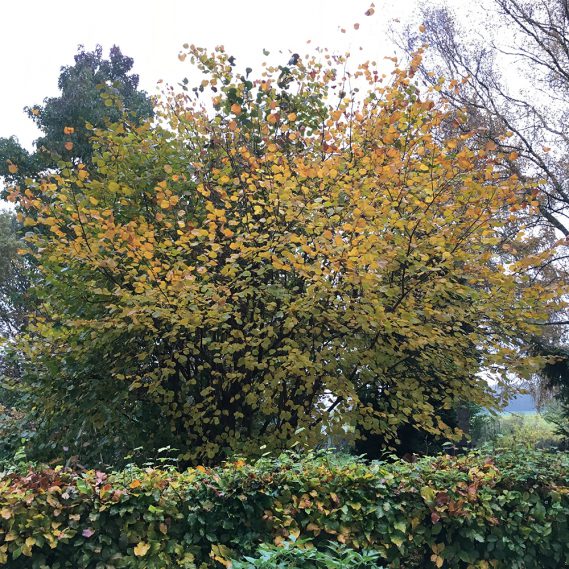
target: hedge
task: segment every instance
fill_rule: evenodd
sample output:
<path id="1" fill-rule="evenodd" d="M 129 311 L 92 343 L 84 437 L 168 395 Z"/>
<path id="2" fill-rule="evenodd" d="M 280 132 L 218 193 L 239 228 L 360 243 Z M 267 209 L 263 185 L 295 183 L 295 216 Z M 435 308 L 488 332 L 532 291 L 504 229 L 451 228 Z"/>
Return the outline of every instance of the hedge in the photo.
<path id="1" fill-rule="evenodd" d="M 493 459 L 480 454 L 424 458 L 413 464 L 404 462 L 366 464 L 328 454 L 312 454 L 298 461 L 286 454 L 276 459 L 266 458 L 249 465 L 241 459 L 214 469 L 199 467 L 182 472 L 169 468 L 130 468 L 110 475 L 99 471 L 72 472 L 63 468 L 34 469 L 23 473 L 4 473 L 0 478 L 0 565 L 12 568 L 202 568 L 230 566 L 231 560 L 254 554 L 261 543 L 279 543 L 298 539 L 318 548 L 334 540 L 351 548 L 375 550 L 387 568 L 559 568 L 569 566 L 569 454 L 537 452 L 503 454 Z"/>

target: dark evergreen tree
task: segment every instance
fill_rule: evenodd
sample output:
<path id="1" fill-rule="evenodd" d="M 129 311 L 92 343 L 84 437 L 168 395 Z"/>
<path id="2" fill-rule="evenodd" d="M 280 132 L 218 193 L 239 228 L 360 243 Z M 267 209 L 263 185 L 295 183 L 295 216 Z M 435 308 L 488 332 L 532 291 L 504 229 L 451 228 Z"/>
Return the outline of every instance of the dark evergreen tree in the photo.
<path id="1" fill-rule="evenodd" d="M 0 139 L 0 175 L 10 182 L 16 182 L 26 177 L 34 176 L 46 169 L 56 167 L 59 157 L 89 164 L 92 156 L 91 135 L 93 129 L 118 121 L 125 116 L 136 125 L 153 116 L 152 102 L 147 93 L 138 89 L 139 77 L 131 72 L 134 62 L 132 58 L 125 56 L 117 45 L 111 48 L 108 59 L 104 59 L 102 47 L 98 45 L 94 51 L 87 51 L 80 45 L 74 65 L 62 67 L 58 82 L 60 96 L 46 98 L 42 104 L 26 107 L 25 111 L 41 130 L 41 137 L 35 143 L 35 149 L 31 154 L 20 145 L 14 136 Z"/>

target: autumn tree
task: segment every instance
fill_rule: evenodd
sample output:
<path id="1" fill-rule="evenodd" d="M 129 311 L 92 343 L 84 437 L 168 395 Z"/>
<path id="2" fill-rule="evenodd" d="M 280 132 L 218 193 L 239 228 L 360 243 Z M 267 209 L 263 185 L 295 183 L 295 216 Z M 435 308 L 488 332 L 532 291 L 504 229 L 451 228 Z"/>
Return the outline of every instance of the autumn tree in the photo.
<path id="1" fill-rule="evenodd" d="M 235 452 L 257 454 L 261 446 L 283 448 L 295 442 L 313 444 L 332 433 L 356 437 L 363 432 L 379 432 L 388 443 L 400 427 L 411 423 L 427 432 L 456 436 L 444 422 L 443 413 L 462 399 L 492 405 L 493 397 L 480 371 L 506 382 L 509 374 L 526 372 L 532 364 L 520 354 L 520 339 L 534 331 L 558 305 L 559 289 L 544 282 L 525 287 L 530 267 L 548 260 L 552 251 L 529 254 L 504 267 L 494 252 L 503 228 L 516 210 L 538 208 L 517 176 L 503 169 L 503 155 L 495 144 L 478 145 L 460 126 L 467 120 L 434 94 L 421 94 L 414 77 L 422 54 L 417 54 L 408 70 L 396 69 L 386 77 L 372 64 L 362 64 L 350 72 L 345 57 L 300 57 L 289 67 L 266 66 L 260 76 L 247 69 L 242 73 L 221 47 L 212 53 L 191 46 L 180 57 L 189 57 L 201 74 L 194 89 L 179 93 L 169 88 L 156 111 L 159 124 L 134 125 L 126 119 L 96 132 L 92 165 L 70 163 L 54 176 L 12 189 L 11 198 L 20 206 L 30 249 L 44 278 L 42 316 L 31 322 L 20 348 L 27 356 L 27 379 L 34 384 L 38 416 L 55 445 L 67 444 L 77 430 L 93 432 L 88 420 L 104 404 L 143 423 L 140 407 L 154 412 L 153 426 L 187 461 L 212 462 Z M 522 228 L 510 237 L 512 245 L 524 237 Z"/>
<path id="2" fill-rule="evenodd" d="M 108 58 L 104 58 L 102 48 L 98 45 L 94 51 L 87 51 L 80 46 L 73 65 L 62 67 L 58 82 L 60 94 L 25 109 L 28 115 L 37 125 L 41 133 L 31 152 L 21 146 L 15 136 L 0 139 L 0 174 L 8 184 L 17 183 L 23 186 L 28 178 L 39 179 L 43 173 L 59 169 L 60 160 L 91 164 L 92 148 L 91 141 L 92 129 L 113 123 L 124 115 L 135 124 L 140 124 L 152 116 L 152 103 L 146 93 L 138 88 L 139 77 L 132 73 L 133 59 L 122 54 L 121 50 L 115 46 L 110 50 Z M 34 414 L 33 399 L 28 396 L 33 390 L 33 383 L 25 387 L 19 376 L 22 370 L 18 360 L 21 355 L 16 349 L 9 356 L 6 347 L 20 331 L 22 325 L 38 307 L 33 296 L 43 285 L 31 258 L 18 257 L 15 251 L 23 246 L 19 241 L 21 233 L 12 215 L 6 214 L 0 218 L 0 236 L 2 252 L 0 292 L 0 329 L 3 345 L 0 356 L 1 373 L 0 378 L 0 431 L 4 444 L 11 438 L 19 442 L 20 438 L 33 431 L 38 419 Z M 114 425 L 113 444 L 114 448 L 119 437 L 130 442 L 127 429 L 121 429 Z M 112 429 L 117 408 L 101 410 Z M 14 414 L 20 418 L 18 409 L 27 411 L 29 418 L 15 424 L 12 420 Z M 76 433 L 83 433 L 78 415 L 74 421 Z M 106 447 L 103 437 L 99 434 L 99 445 L 103 452 Z M 130 411 L 129 422 L 137 415 Z M 90 431 L 82 440 L 93 436 Z M 94 396 L 92 391 L 81 396 Z M 5 434 L 12 429 L 12 438 Z M 9 415 L 5 422 L 3 410 Z M 69 396 L 70 392 L 64 392 L 61 396 Z M 7 445 L 7 453 L 14 452 Z M 94 405 L 97 399 L 90 399 Z"/>
<path id="3" fill-rule="evenodd" d="M 537 210 L 519 210 L 516 222 L 528 228 L 526 239 L 501 254 L 506 263 L 526 253 L 520 249 L 544 250 L 557 242 L 559 236 L 569 237 L 568 209 L 569 195 L 567 155 L 569 151 L 569 108 L 567 104 L 569 89 L 569 6 L 566 0 L 546 0 L 539 2 L 523 0 L 488 0 L 475 8 L 487 15 L 488 25 L 475 31 L 467 28 L 448 3 L 423 4 L 416 23 L 409 25 L 399 37 L 399 43 L 410 53 L 425 42 L 429 44 L 429 57 L 424 59 L 420 71 L 425 82 L 435 84 L 441 75 L 454 78 L 440 91 L 455 108 L 467 111 L 469 118 L 464 128 L 475 130 L 481 142 L 492 141 L 504 152 L 504 167 L 526 181 L 528 195 L 539 202 Z M 566 328 L 569 322 L 565 311 L 552 314 L 536 336 L 526 339 L 531 352 L 548 357 L 548 364 L 526 384 L 539 403 L 555 395 L 564 398 L 558 380 L 552 381 L 550 369 L 566 366 L 567 341 Z M 567 282 L 569 267 L 567 246 L 557 247 L 558 255 L 534 269 L 529 285 L 535 280 Z M 507 158 L 510 152 L 516 153 L 514 161 Z"/>

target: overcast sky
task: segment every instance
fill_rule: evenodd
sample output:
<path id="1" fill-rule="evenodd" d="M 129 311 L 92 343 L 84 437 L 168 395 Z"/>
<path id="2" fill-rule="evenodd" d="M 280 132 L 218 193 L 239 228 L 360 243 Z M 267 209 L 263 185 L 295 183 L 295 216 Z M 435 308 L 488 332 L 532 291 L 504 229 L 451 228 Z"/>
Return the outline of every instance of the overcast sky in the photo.
<path id="1" fill-rule="evenodd" d="M 0 137 L 15 135 L 28 149 L 38 134 L 32 122 L 24 114 L 22 107 L 42 102 L 45 97 L 58 95 L 57 80 L 61 66 L 73 64 L 73 56 L 81 43 L 89 50 L 101 43 L 107 57 L 109 49 L 114 43 L 135 60 L 135 71 L 140 75 L 142 88 L 152 94 L 156 92 L 156 83 L 160 79 L 175 83 L 190 73 L 190 64 L 178 62 L 177 54 L 185 42 L 211 48 L 221 43 L 245 65 L 254 66 L 262 61 L 262 48 L 287 54 L 295 52 L 302 54 L 307 51 L 306 41 L 341 52 L 347 49 L 355 51 L 362 45 L 367 59 L 379 58 L 394 52 L 385 34 L 389 21 L 393 16 L 406 20 L 416 7 L 417 0 L 375 0 L 375 14 L 370 17 L 364 15 L 372 0 L 292 0 L 277 2 L 266 0 L 199 0 L 101 0 L 97 2 L 21 0 L 4 4 L 0 29 L 0 75 L 4 86 L 0 108 Z M 358 31 L 353 28 L 354 23 L 361 24 Z"/>

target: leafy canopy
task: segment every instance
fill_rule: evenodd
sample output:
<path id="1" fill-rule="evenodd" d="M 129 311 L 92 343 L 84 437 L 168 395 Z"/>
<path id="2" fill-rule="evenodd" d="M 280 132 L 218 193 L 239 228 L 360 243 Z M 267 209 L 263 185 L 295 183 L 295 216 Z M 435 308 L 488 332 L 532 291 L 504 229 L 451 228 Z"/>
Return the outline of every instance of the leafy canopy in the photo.
<path id="1" fill-rule="evenodd" d="M 501 374 L 525 369 L 517 350 L 518 338 L 533 332 L 560 294 L 543 282 L 527 288 L 528 268 L 547 259 L 550 252 L 524 257 L 506 267 L 496 261 L 497 249 L 523 237 L 523 230 L 507 238 L 502 231 L 515 210 L 531 207 L 517 178 L 504 172 L 495 144 L 477 145 L 472 133 L 461 131 L 464 118 L 449 109 L 443 100 L 421 93 L 413 77 L 421 56 L 418 52 L 409 69 L 395 69 L 390 76 L 381 75 L 374 63 L 361 64 L 350 75 L 346 57 L 293 57 L 288 66 L 266 66 L 258 77 L 248 68 L 242 75 L 222 47 L 211 53 L 189 45 L 179 58 L 189 57 L 204 78 L 181 94 L 169 88 L 157 109 L 158 124 L 135 125 L 124 117 L 112 127 L 96 131 L 92 164 L 61 164 L 59 173 L 12 190 L 28 233 L 29 250 L 42 272 L 43 316 L 33 321 L 21 343 L 38 399 L 37 411 L 55 446 L 73 441 L 78 429 L 69 418 L 80 414 L 82 434 L 97 431 L 88 421 L 106 408 L 129 414 L 140 404 L 159 412 L 154 425 L 188 461 L 214 461 L 235 452 L 255 454 L 261 445 L 284 447 L 296 441 L 314 443 L 335 432 L 345 437 L 373 431 L 392 441 L 399 427 L 410 422 L 428 432 L 454 436 L 440 415 L 461 399 L 489 404 L 492 398 L 480 370 Z"/>
<path id="2" fill-rule="evenodd" d="M 79 46 L 78 52 L 74 57 L 74 65 L 62 67 L 58 82 L 60 95 L 44 99 L 43 105 L 37 104 L 26 108 L 27 114 L 41 131 L 41 137 L 35 141 L 35 151 L 30 153 L 20 145 L 15 137 L 0 139 L 0 174 L 10 180 L 22 181 L 25 176 L 36 176 L 45 169 L 56 167 L 58 159 L 77 160 L 87 163 L 91 162 L 92 149 L 90 140 L 92 128 L 115 122 L 125 113 L 133 123 L 141 123 L 153 116 L 152 102 L 146 93 L 138 89 L 139 77 L 132 73 L 133 59 L 122 54 L 120 47 L 114 46 L 110 49 L 108 59 L 104 59 L 101 45 L 90 52 Z"/>

